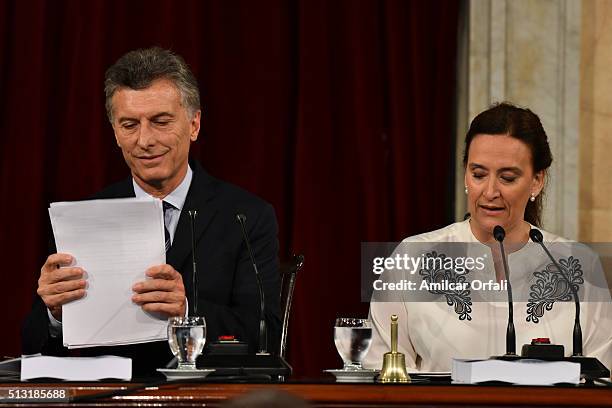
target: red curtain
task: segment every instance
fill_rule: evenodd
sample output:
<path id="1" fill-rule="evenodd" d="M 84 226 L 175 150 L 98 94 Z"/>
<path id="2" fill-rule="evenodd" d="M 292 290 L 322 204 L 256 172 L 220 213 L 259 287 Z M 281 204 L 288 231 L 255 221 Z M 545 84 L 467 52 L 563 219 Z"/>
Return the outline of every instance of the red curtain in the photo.
<path id="1" fill-rule="evenodd" d="M 2 268 L 4 293 L 0 298 L 4 329 L 0 341 L 0 354 L 13 355 L 20 353 L 20 323 L 29 308 L 47 246 L 49 202 L 83 198 L 128 174 L 104 113 L 103 71 L 127 50 L 154 45 L 172 49 L 186 58 L 200 81 L 203 105 L 203 127 L 200 139 L 191 149 L 212 175 L 237 184 L 263 197 L 275 206 L 280 226 L 281 259 L 298 252 L 306 255 L 305 267 L 298 278 L 289 343 L 289 359 L 298 376 L 318 377 L 322 369 L 341 366 L 333 344 L 333 323 L 336 316 L 366 316 L 368 305 L 360 300 L 360 241 L 390 241 L 445 225 L 451 218 L 451 201 L 456 39 L 459 3 L 454 1 L 377 1 L 373 0 L 231 1 L 119 1 L 115 0 L 25 1 L 16 0 L 0 2 L 0 194 Z"/>

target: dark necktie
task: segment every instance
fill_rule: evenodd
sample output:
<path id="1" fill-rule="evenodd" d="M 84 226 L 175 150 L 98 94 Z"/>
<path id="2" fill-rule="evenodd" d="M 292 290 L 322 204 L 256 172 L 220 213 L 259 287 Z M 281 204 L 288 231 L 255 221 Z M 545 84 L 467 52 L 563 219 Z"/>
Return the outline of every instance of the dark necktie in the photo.
<path id="1" fill-rule="evenodd" d="M 164 223 L 165 246 L 165 248 L 166 253 L 169 249 L 171 245 L 171 239 L 169 231 L 167 227 L 166 214 L 168 209 L 170 209 L 174 208 L 174 206 L 164 201 L 163 200 Z"/>

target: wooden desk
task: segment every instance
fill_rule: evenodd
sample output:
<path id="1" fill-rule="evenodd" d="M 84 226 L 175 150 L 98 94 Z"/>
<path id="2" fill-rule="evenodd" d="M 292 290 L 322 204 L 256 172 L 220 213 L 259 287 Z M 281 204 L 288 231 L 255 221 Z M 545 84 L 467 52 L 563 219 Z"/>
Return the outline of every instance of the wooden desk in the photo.
<path id="1" fill-rule="evenodd" d="M 603 387 L 589 388 L 578 387 L 574 388 L 448 385 L 393 385 L 324 383 L 320 384 L 291 383 L 281 384 L 236 384 L 194 383 L 192 384 L 172 384 L 136 392 L 130 395 L 95 401 L 75 403 L 59 403 L 53 406 L 103 406 L 145 407 L 149 406 L 168 407 L 217 406 L 228 399 L 247 392 L 265 389 L 283 390 L 309 401 L 316 407 L 378 407 L 382 406 L 429 407 L 478 406 L 492 407 L 499 406 L 566 407 L 577 406 L 600 407 L 612 407 L 612 389 Z M 48 388 L 58 387 L 66 389 L 73 395 L 83 395 L 115 390 L 126 387 L 131 384 L 90 383 L 84 384 L 7 384 L 0 384 L 1 388 L 31 387 Z M 19 406 L 42 406 L 28 403 Z M 53 405 L 45 403 L 45 407 Z"/>

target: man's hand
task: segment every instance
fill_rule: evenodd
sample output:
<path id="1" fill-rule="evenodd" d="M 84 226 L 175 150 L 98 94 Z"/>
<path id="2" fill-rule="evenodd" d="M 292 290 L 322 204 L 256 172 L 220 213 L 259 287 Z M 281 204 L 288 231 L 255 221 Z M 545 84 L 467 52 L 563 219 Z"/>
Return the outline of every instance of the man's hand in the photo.
<path id="1" fill-rule="evenodd" d="M 73 257 L 68 254 L 57 253 L 49 256 L 41 269 L 41 274 L 39 279 L 37 292 L 53 316 L 56 320 L 61 320 L 62 314 L 62 305 L 85 296 L 86 281 L 83 277 L 84 272 L 82 268 L 76 267 L 68 267 L 73 261 Z"/>
<path id="2" fill-rule="evenodd" d="M 173 267 L 167 264 L 150 267 L 145 274 L 149 279 L 136 283 L 132 288 L 135 293 L 132 298 L 133 302 L 140 305 L 145 312 L 153 312 L 165 314 L 169 317 L 178 316 L 185 316 L 186 308 L 185 290 L 181 274 L 176 271 Z"/>

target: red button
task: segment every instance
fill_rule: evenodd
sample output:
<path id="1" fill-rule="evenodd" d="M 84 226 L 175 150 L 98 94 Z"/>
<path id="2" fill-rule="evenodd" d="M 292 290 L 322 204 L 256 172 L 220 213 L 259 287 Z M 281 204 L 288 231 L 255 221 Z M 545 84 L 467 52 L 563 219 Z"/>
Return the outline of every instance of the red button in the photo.
<path id="1" fill-rule="evenodd" d="M 231 335 L 221 335 L 223 336 L 219 336 L 218 339 L 220 341 L 231 341 L 235 340 L 235 336 Z"/>
<path id="2" fill-rule="evenodd" d="M 551 344 L 550 339 L 548 338 L 533 338 L 531 342 L 532 345 L 541 344 Z"/>

